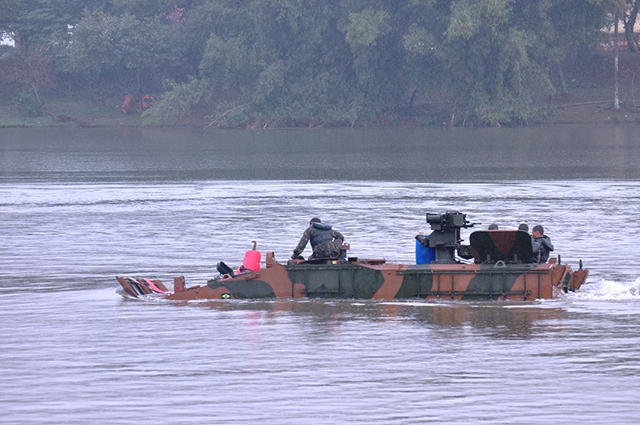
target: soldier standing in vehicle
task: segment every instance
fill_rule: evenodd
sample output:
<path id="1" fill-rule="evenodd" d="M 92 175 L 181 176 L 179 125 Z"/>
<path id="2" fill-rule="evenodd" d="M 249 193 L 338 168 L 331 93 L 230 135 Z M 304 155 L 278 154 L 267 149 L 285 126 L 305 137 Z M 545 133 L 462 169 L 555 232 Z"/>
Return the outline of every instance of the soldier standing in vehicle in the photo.
<path id="1" fill-rule="evenodd" d="M 544 228 L 540 225 L 535 225 L 532 230 L 532 247 L 535 258 L 541 263 L 546 263 L 549 257 L 549 253 L 554 250 L 553 244 L 548 236 L 544 235 Z"/>
<path id="2" fill-rule="evenodd" d="M 340 232 L 333 230 L 331 224 L 322 223 L 318 217 L 313 217 L 310 222 L 309 226 L 303 234 L 298 245 L 293 251 L 292 259 L 302 259 L 301 254 L 310 240 L 313 251 L 308 260 L 320 258 L 339 258 L 341 247 L 344 241 L 344 237 Z"/>

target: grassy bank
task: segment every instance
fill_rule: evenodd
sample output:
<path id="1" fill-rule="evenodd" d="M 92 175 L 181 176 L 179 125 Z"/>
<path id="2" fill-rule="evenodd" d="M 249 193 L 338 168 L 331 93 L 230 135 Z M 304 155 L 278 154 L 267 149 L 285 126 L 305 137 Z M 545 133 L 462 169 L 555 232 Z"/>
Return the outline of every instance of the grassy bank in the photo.
<path id="1" fill-rule="evenodd" d="M 613 106 L 614 94 L 614 58 L 612 52 L 603 51 L 594 55 L 588 63 L 577 63 L 565 70 L 565 79 L 567 87 L 567 94 L 559 93 L 551 99 L 553 113 L 544 119 L 544 124 L 583 123 L 640 123 L 640 55 L 628 52 L 621 52 L 619 58 L 619 78 L 618 89 L 620 104 L 620 109 L 614 110 Z"/>

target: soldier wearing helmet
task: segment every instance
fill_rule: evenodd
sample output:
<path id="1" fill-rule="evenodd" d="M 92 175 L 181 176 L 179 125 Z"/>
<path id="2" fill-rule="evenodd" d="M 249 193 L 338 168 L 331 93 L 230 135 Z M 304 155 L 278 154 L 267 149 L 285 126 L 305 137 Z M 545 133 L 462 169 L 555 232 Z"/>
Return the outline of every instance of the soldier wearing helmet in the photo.
<path id="1" fill-rule="evenodd" d="M 293 251 L 292 259 L 302 259 L 301 254 L 310 240 L 313 251 L 308 260 L 322 258 L 337 258 L 340 254 L 340 249 L 344 241 L 344 236 L 339 232 L 333 229 L 330 224 L 322 223 L 319 218 L 313 217 L 310 221 L 309 226 L 303 234 L 298 244 Z"/>

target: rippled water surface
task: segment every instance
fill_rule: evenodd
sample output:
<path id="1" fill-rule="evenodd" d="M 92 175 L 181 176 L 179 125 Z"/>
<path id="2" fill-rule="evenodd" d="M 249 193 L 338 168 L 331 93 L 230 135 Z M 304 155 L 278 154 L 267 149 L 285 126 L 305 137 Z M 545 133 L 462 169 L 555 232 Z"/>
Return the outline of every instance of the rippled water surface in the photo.
<path id="1" fill-rule="evenodd" d="M 0 130 L 0 424 L 241 424 L 602 423 L 636 424 L 640 415 L 640 279 L 636 250 L 639 237 L 640 159 L 637 127 L 543 129 L 454 131 L 431 130 L 227 132 L 100 130 Z M 214 275 L 218 260 L 237 266 L 254 239 L 262 251 L 273 250 L 279 261 L 288 259 L 310 217 L 317 215 L 345 234 L 353 256 L 386 258 L 389 262 L 412 262 L 417 231 L 427 231 L 424 212 L 463 211 L 480 229 L 495 221 L 503 228 L 516 228 L 520 222 L 544 225 L 563 261 L 575 267 L 581 258 L 590 271 L 589 284 L 561 299 L 523 303 L 495 302 L 318 300 L 171 302 L 124 299 L 118 291 L 114 275 L 143 275 L 171 282 L 174 275 L 184 275 L 189 283 L 200 283 Z"/>

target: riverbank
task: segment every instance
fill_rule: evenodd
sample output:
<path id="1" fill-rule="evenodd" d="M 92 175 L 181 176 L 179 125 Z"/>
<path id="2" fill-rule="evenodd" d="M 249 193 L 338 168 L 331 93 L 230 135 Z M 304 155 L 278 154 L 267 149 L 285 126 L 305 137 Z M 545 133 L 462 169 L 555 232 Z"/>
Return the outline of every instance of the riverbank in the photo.
<path id="1" fill-rule="evenodd" d="M 589 62 L 574 64 L 563 71 L 566 93 L 558 93 L 548 101 L 549 114 L 533 125 L 582 124 L 605 124 L 640 123 L 640 55 L 628 52 L 621 52 L 619 60 L 619 89 L 620 109 L 613 109 L 614 89 L 613 75 L 614 65 L 613 55 L 609 52 L 604 51 L 594 54 Z M 124 114 L 122 110 L 122 99 L 118 96 L 110 97 L 84 96 L 47 98 L 45 106 L 48 114 L 37 117 L 28 117 L 21 114 L 9 98 L 0 98 L 0 127 L 56 127 L 65 126 L 126 128 L 143 126 L 143 119 L 141 113 Z M 422 99 L 412 113 L 402 114 L 390 114 L 380 117 L 379 125 L 383 127 L 440 126 L 448 124 L 446 103 L 432 102 L 432 99 Z M 192 114 L 184 119 L 178 120 L 170 125 L 198 128 L 211 128 L 211 119 L 204 115 Z M 554 83 L 559 87 L 563 86 L 559 77 Z"/>
<path id="2" fill-rule="evenodd" d="M 636 123 L 640 123 L 640 54 L 626 51 L 619 53 L 619 73 L 618 94 L 621 107 L 617 110 L 613 108 L 614 94 L 614 58 L 612 53 L 604 51 L 593 55 L 590 61 L 584 64 L 577 64 L 565 70 L 567 93 L 563 94 L 559 93 L 550 101 L 553 112 L 543 120 L 542 124 Z"/>

